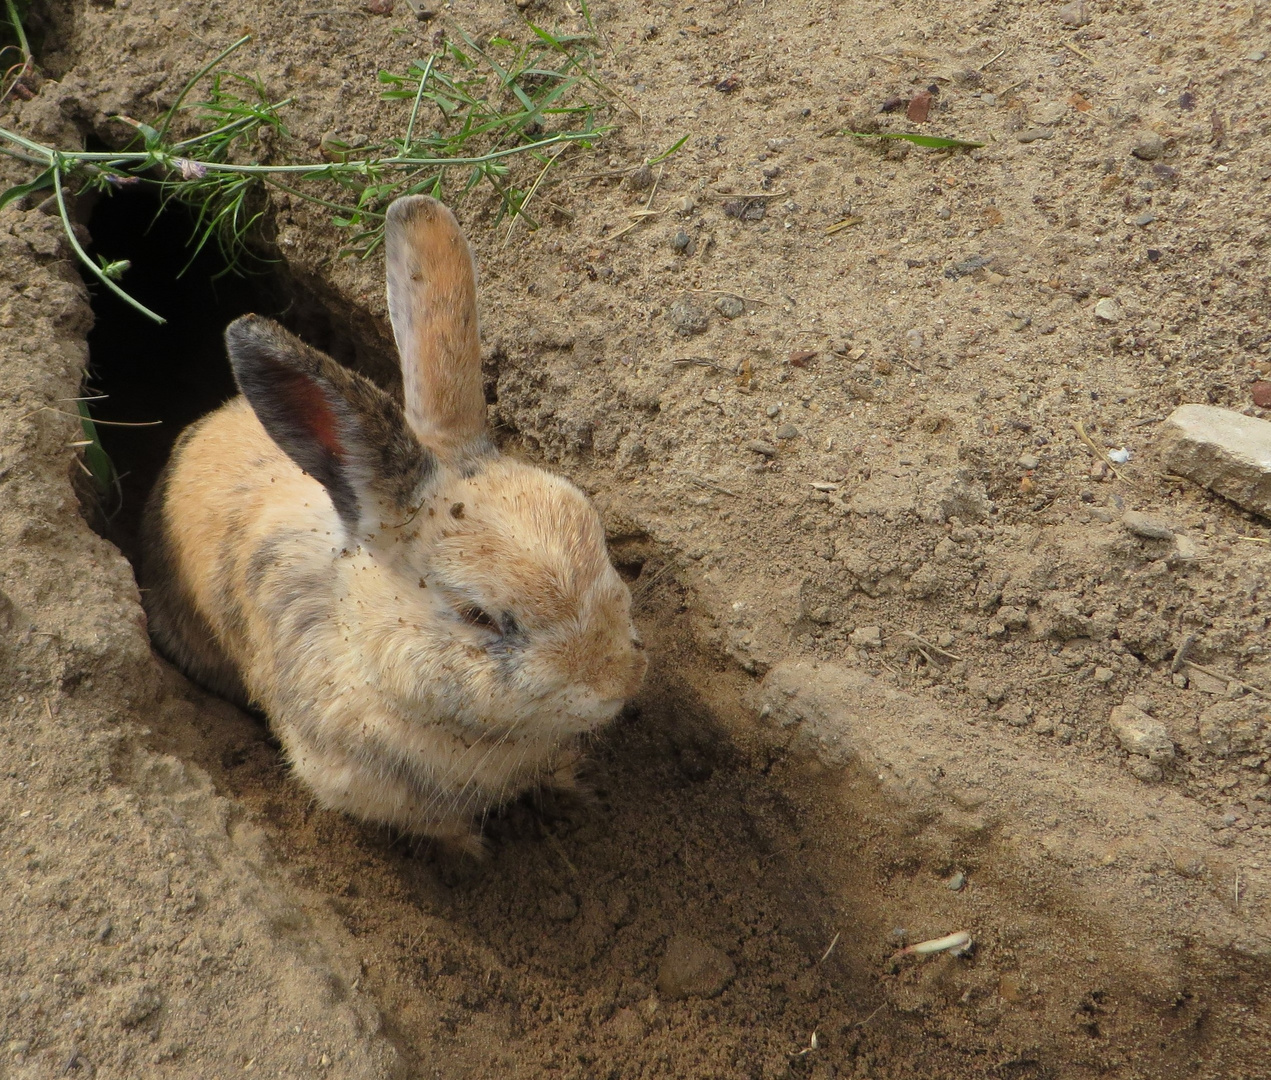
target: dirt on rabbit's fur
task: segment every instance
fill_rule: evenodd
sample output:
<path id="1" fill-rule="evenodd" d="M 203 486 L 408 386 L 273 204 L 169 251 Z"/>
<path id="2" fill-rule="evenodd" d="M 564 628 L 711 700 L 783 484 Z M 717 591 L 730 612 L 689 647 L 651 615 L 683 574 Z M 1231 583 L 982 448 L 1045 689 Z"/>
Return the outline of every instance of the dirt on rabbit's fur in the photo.
<path id="1" fill-rule="evenodd" d="M 491 420 L 504 449 L 564 472 L 595 495 L 651 654 L 646 691 L 592 747 L 588 793 L 527 798 L 487 820 L 488 859 L 460 862 L 317 808 L 287 773 L 262 721 L 208 696 L 150 653 L 137 589 L 123 549 L 145 469 L 123 480 L 132 509 L 104 527 L 84 491 L 75 400 L 93 381 L 88 293 L 42 193 L 0 213 L 0 1077 L 436 1076 L 441 1077 L 1259 1077 L 1271 1075 L 1271 740 L 1267 524 L 1164 470 L 1156 453 L 1159 424 L 1181 402 L 1208 402 L 1259 416 L 1271 364 L 1267 205 L 1271 202 L 1271 15 L 1261 5 L 1095 0 L 875 5 L 796 0 L 596 1 L 587 8 L 616 126 L 593 150 L 570 152 L 541 195 L 540 229 L 509 229 L 484 189 L 457 208 L 477 253 Z M 0 125 L 57 146 L 123 142 L 116 114 L 149 120 L 170 104 L 191 73 L 243 33 L 254 35 L 232 64 L 294 102 L 278 159 L 312 161 L 327 134 L 357 146 L 398 135 L 409 103 L 381 101 L 377 71 L 402 71 L 448 33 L 527 39 L 529 23 L 583 33 L 584 9 L 564 0 L 251 6 L 235 0 L 49 0 L 30 15 L 44 76 L 0 104 Z M 270 304 L 373 377 L 393 383 L 381 263 L 336 256 L 347 239 L 324 211 L 274 191 L 264 221 L 279 258 Z M 168 423 L 190 405 L 182 381 L 219 360 L 214 329 L 171 355 Z M 1168 738 L 1173 753 L 1127 754 L 1109 723 L 1115 707 Z M 957 153 L 844 136 L 842 131 L 950 134 L 986 145 Z M 915 956 L 902 948 L 963 930 L 970 948 Z M 1095 459 L 1077 424 L 1100 451 L 1130 451 L 1114 471 Z M 26 177 L 26 164 L 0 158 L 0 187 Z M 189 327 L 206 314 L 195 296 L 173 320 Z M 148 419 L 122 400 L 101 415 Z M 926 123 L 905 115 L 928 92 Z M 685 135 L 679 154 L 640 169 Z"/>

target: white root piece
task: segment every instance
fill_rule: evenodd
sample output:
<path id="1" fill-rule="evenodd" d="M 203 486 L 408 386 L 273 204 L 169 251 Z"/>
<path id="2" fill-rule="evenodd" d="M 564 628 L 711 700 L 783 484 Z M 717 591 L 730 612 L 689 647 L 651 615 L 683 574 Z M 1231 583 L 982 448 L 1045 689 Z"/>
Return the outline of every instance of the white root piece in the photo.
<path id="1" fill-rule="evenodd" d="M 911 955 L 924 956 L 946 951 L 953 951 L 955 955 L 965 952 L 972 945 L 972 937 L 968 932 L 962 931 L 939 938 L 920 942 L 902 949 L 893 955 L 893 959 Z"/>

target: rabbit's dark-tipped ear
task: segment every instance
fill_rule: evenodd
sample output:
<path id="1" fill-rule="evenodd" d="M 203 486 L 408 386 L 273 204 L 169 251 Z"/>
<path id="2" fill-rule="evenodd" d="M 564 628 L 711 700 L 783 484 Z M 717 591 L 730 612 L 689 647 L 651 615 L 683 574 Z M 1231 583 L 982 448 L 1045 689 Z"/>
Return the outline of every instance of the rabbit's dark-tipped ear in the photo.
<path id="1" fill-rule="evenodd" d="M 396 402 L 373 384 L 300 341 L 273 321 L 250 314 L 231 323 L 225 334 L 229 356 L 237 384 L 273 441 L 302 469 L 324 485 L 343 521 L 353 531 L 368 512 L 404 509 L 435 468 L 435 459 L 412 435 Z"/>
<path id="2" fill-rule="evenodd" d="M 424 195 L 397 198 L 388 209 L 386 228 L 387 291 L 390 316 L 401 359 L 407 422 L 424 444 L 447 454 L 478 441 L 484 432 L 486 409 L 482 386 L 476 298 L 476 275 L 472 254 L 455 217 L 444 205 Z"/>

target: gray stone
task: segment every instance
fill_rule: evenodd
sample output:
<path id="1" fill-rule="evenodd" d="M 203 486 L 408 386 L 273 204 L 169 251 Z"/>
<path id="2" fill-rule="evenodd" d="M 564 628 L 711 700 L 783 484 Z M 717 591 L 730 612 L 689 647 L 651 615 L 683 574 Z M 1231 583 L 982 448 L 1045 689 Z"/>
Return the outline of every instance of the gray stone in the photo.
<path id="1" fill-rule="evenodd" d="M 688 336 L 704 332 L 709 326 L 709 314 L 692 300 L 683 296 L 669 306 L 667 314 L 672 325 L 680 335 Z"/>
<path id="2" fill-rule="evenodd" d="M 687 251 L 691 243 L 691 238 L 687 232 L 680 230 L 673 235 L 670 241 L 671 250 L 682 253 Z"/>
<path id="3" fill-rule="evenodd" d="M 731 320 L 739 317 L 745 313 L 745 304 L 740 298 L 730 295 L 722 295 L 715 301 L 715 309 L 724 317 Z"/>
<path id="4" fill-rule="evenodd" d="M 1030 453 L 1025 453 L 1020 456 L 1017 463 L 1022 468 L 1029 471 L 1037 469 L 1040 464 L 1040 459 L 1037 455 Z"/>
<path id="5" fill-rule="evenodd" d="M 633 191 L 645 191 L 653 184 L 655 176 L 651 167 L 646 162 L 633 171 L 626 179 L 627 186 Z"/>
<path id="6" fill-rule="evenodd" d="M 849 634 L 849 642 L 853 647 L 869 649 L 880 648 L 882 644 L 881 628 L 877 625 L 858 627 Z"/>
<path id="7" fill-rule="evenodd" d="M 1193 564 L 1199 559 L 1199 550 L 1194 540 L 1184 534 L 1178 534 L 1175 538 L 1175 549 L 1166 559 L 1168 565 L 1175 568 Z"/>
<path id="8" fill-rule="evenodd" d="M 1058 12 L 1059 19 L 1063 25 L 1075 29 L 1087 25 L 1090 21 L 1089 7 L 1085 0 L 1071 0 L 1071 2 L 1063 5 Z"/>
<path id="9" fill-rule="evenodd" d="M 794 424 L 786 423 L 779 426 L 775 433 L 775 437 L 779 440 L 791 440 L 797 438 L 800 433 Z"/>
<path id="10" fill-rule="evenodd" d="M 732 981 L 736 973 L 735 965 L 723 951 L 692 937 L 677 935 L 670 941 L 659 970 L 657 985 L 659 995 L 674 1000 L 689 997 L 715 997 Z"/>
<path id="11" fill-rule="evenodd" d="M 957 871 L 945 881 L 945 887 L 951 891 L 958 892 L 962 890 L 966 883 L 966 877 L 963 872 Z"/>
<path id="12" fill-rule="evenodd" d="M 1155 160 L 1161 157 L 1164 153 L 1168 142 L 1160 135 L 1149 131 L 1140 134 L 1131 150 L 1133 156 L 1142 160 Z"/>
<path id="13" fill-rule="evenodd" d="M 1173 743 L 1164 725 L 1133 705 L 1121 705 L 1113 708 L 1109 718 L 1109 724 L 1118 741 L 1127 752 L 1143 756 L 1153 763 L 1158 764 L 1172 760 L 1175 752 Z"/>
<path id="14" fill-rule="evenodd" d="M 1129 532 L 1144 539 L 1159 540 L 1171 540 L 1175 538 L 1172 528 L 1160 519 L 1132 510 L 1128 510 L 1123 514 L 1122 523 Z"/>
<path id="15" fill-rule="evenodd" d="M 1044 127 L 1033 127 L 1017 133 L 1017 141 L 1025 144 L 1053 138 L 1055 133 L 1052 128 Z"/>
<path id="16" fill-rule="evenodd" d="M 744 444 L 744 448 L 752 452 L 760 455 L 766 458 L 772 458 L 777 455 L 777 451 L 776 447 L 766 442 L 759 440 L 749 440 Z"/>
<path id="17" fill-rule="evenodd" d="M 1098 301 L 1095 306 L 1094 311 L 1095 317 L 1103 321 L 1110 322 L 1119 321 L 1121 314 L 1121 310 L 1114 300 L 1110 298 L 1105 298 Z"/>
<path id="18" fill-rule="evenodd" d="M 1162 425 L 1162 460 L 1167 470 L 1192 480 L 1254 513 L 1271 519 L 1271 423 L 1217 406 L 1190 404 L 1177 408 Z"/>

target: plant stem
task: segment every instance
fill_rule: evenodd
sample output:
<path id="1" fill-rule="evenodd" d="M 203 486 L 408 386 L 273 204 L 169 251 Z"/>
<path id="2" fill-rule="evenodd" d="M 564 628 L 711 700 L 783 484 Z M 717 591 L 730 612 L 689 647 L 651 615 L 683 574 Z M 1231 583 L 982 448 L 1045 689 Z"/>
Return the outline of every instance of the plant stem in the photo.
<path id="1" fill-rule="evenodd" d="M 436 57 L 435 53 L 429 57 L 420 79 L 406 131 L 403 149 L 408 152 L 411 148 L 416 120 L 422 97 Z"/>
<path id="2" fill-rule="evenodd" d="M 73 249 L 80 260 L 103 284 L 123 300 L 138 311 L 161 325 L 165 324 L 166 320 L 131 297 L 114 282 L 104 274 L 88 255 L 78 241 L 65 202 L 60 166 L 54 161 L 53 176 L 55 193 L 64 230 Z"/>
<path id="3" fill-rule="evenodd" d="M 326 174 L 332 178 L 343 173 L 360 173 L 364 165 L 373 164 L 383 167 L 412 167 L 419 168 L 481 165 L 521 153 L 529 153 L 562 143 L 589 139 L 604 134 L 605 128 L 596 128 L 589 131 L 560 133 L 539 141 L 471 157 L 420 157 L 402 156 L 339 162 L 281 165 L 239 164 L 191 160 L 192 164 L 200 165 L 211 171 L 252 175 L 283 174 Z M 165 164 L 167 155 L 150 151 L 114 153 L 106 152 L 57 151 L 24 138 L 6 129 L 0 128 L 0 136 L 42 155 L 50 162 L 56 157 L 71 162 L 107 162 L 120 165 L 149 161 L 155 164 Z"/>
<path id="4" fill-rule="evenodd" d="M 245 116 L 213 130 L 173 144 L 169 148 L 175 151 L 187 146 L 228 133 L 240 127 L 258 120 L 258 116 Z M 287 98 L 268 106 L 271 111 L 276 111 L 294 102 L 294 98 Z"/>
<path id="5" fill-rule="evenodd" d="M 17 36 L 24 63 L 31 61 L 32 55 L 28 39 L 16 8 L 16 0 L 4 0 L 9 19 Z"/>
<path id="6" fill-rule="evenodd" d="M 311 195 L 305 193 L 293 187 L 271 177 L 266 177 L 266 183 L 300 199 L 319 205 L 346 215 L 357 213 L 370 217 L 381 218 L 386 217 L 383 213 L 364 209 L 360 210 Z"/>
<path id="7" fill-rule="evenodd" d="M 198 82 L 230 55 L 251 39 L 251 35 L 245 35 L 217 55 L 214 59 L 205 64 L 185 85 L 175 102 L 165 115 L 163 121 L 158 130 L 158 140 L 161 144 L 172 121 L 189 93 Z M 14 0 L 5 0 L 11 4 Z"/>

